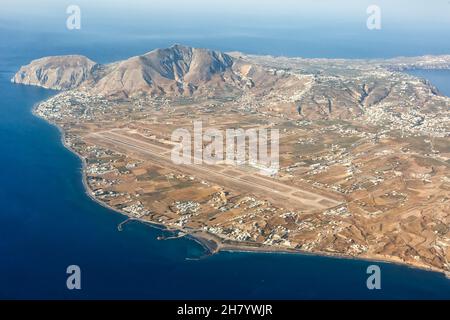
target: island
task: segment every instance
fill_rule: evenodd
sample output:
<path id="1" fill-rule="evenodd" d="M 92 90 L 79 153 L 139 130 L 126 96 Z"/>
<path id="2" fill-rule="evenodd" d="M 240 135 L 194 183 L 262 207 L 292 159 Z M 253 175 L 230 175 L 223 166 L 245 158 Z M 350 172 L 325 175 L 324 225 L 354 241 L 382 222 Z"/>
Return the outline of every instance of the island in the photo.
<path id="1" fill-rule="evenodd" d="M 145 54 L 109 64 L 101 64 L 79 55 L 44 57 L 20 68 L 11 82 L 59 90 L 57 94 L 35 106 L 34 113 L 60 128 L 65 146 L 82 158 L 84 181 L 89 195 L 98 202 L 131 218 L 161 226 L 174 231 L 175 236 L 190 236 L 204 244 L 212 252 L 228 250 L 305 253 L 394 262 L 450 274 L 450 99 L 442 94 L 426 80 L 407 74 L 409 69 L 450 69 L 450 56 L 401 57 L 392 59 L 311 59 L 250 55 L 239 52 L 226 53 L 176 44 L 169 48 L 157 49 Z M 170 156 L 174 146 L 172 135 L 179 127 L 191 130 L 196 121 L 201 121 L 204 129 L 276 129 L 279 133 L 279 169 L 267 175 L 248 163 L 230 165 L 225 161 L 214 164 L 175 164 Z"/>

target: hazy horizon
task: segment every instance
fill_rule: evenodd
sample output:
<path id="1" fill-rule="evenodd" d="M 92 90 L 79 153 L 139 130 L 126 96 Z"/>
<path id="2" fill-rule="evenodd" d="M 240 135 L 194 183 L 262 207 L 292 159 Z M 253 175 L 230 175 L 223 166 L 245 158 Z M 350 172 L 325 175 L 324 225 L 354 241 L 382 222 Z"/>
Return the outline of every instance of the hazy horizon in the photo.
<path id="1" fill-rule="evenodd" d="M 101 0 L 94 3 L 86 0 L 72 1 L 45 0 L 38 2 L 30 0 L 18 0 L 13 2 L 1 1 L 2 9 L 0 13 L 0 35 L 5 34 L 5 42 L 10 41 L 9 33 L 21 38 L 29 45 L 44 43 L 50 36 L 58 38 L 58 42 L 72 42 L 74 47 L 80 41 L 128 45 L 139 48 L 132 53 L 143 53 L 157 46 L 167 46 L 174 43 L 180 43 L 227 51 L 241 51 L 249 53 L 312 57 L 382 58 L 403 55 L 450 54 L 450 43 L 445 40 L 450 32 L 450 2 L 446 0 L 437 0 L 431 5 L 419 0 L 408 1 L 404 0 L 394 1 L 350 0 L 337 2 L 330 0 L 311 0 L 301 1 L 287 0 L 275 2 L 267 0 L 259 1 L 254 0 L 242 1 L 232 0 L 215 4 L 205 0 L 193 0 L 187 6 L 180 0 L 170 2 L 159 0 L 154 1 L 132 0 L 126 2 Z M 81 30 L 70 31 L 66 27 L 67 7 L 72 4 L 78 4 L 81 10 Z M 368 15 L 366 11 L 370 4 L 376 4 L 381 8 L 382 30 L 368 30 L 366 26 Z"/>

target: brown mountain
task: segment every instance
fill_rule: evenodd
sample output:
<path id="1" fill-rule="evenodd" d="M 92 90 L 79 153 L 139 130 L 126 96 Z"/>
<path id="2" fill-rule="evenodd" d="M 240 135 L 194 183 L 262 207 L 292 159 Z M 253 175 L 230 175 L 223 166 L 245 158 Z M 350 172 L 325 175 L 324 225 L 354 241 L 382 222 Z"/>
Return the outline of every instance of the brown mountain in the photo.
<path id="1" fill-rule="evenodd" d="M 135 57 L 107 66 L 104 76 L 91 85 L 94 92 L 110 96 L 115 95 L 132 96 L 144 94 L 157 95 L 191 95 L 195 93 L 239 86 L 241 77 L 232 70 L 233 59 L 226 54 L 212 50 L 193 48 L 179 45 L 175 45 L 169 48 L 154 50 L 144 55 Z"/>
<path id="2" fill-rule="evenodd" d="M 239 73 L 233 69 L 233 58 L 222 52 L 177 45 L 164 49 L 157 49 L 145 54 L 107 65 L 100 65 L 82 56 L 58 56 L 44 58 L 32 61 L 29 65 L 22 67 L 13 78 L 13 82 L 31 85 L 35 85 L 53 89 L 69 89 L 80 87 L 91 92 L 108 96 L 129 97 L 143 95 L 190 95 L 198 93 L 206 93 L 218 90 L 231 90 L 243 86 L 243 82 Z"/>

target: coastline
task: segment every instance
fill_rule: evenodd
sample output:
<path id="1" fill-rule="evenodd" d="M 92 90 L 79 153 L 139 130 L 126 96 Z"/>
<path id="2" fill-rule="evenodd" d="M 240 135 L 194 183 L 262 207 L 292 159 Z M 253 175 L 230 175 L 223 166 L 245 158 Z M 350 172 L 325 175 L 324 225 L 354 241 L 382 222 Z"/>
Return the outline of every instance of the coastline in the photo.
<path id="1" fill-rule="evenodd" d="M 438 268 L 417 263 L 406 262 L 394 257 L 386 256 L 360 256 L 356 257 L 339 253 L 315 252 L 305 251 L 298 249 L 282 248 L 259 245 L 254 246 L 249 244 L 236 242 L 230 243 L 219 237 L 201 230 L 187 230 L 179 228 L 173 228 L 160 223 L 132 217 L 125 212 L 110 206 L 97 198 L 92 194 L 88 184 L 86 171 L 87 165 L 85 159 L 68 145 L 66 144 L 65 139 L 66 135 L 64 130 L 57 124 L 42 117 L 35 112 L 39 104 L 44 101 L 39 101 L 33 105 L 31 111 L 33 115 L 58 129 L 62 145 L 77 157 L 81 162 L 81 172 L 83 188 L 88 197 L 95 202 L 105 208 L 120 214 L 128 219 L 142 223 L 157 229 L 169 232 L 182 232 L 187 237 L 202 246 L 205 250 L 207 256 L 222 252 L 229 252 L 274 254 L 293 254 L 309 256 L 316 256 L 341 259 L 367 261 L 368 262 L 376 262 L 393 264 L 414 269 L 442 274 L 446 279 L 450 280 L 450 271 L 446 271 Z"/>

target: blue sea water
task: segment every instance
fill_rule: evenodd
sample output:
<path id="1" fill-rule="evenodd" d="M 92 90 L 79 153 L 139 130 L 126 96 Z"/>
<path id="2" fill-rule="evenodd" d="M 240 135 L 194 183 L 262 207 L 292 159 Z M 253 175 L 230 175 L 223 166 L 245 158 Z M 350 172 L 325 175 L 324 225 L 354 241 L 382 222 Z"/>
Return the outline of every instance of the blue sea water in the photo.
<path id="1" fill-rule="evenodd" d="M 204 250 L 199 244 L 189 239 L 160 241 L 155 239 L 164 232 L 139 223 L 128 223 L 123 232 L 117 232 L 117 226 L 125 217 L 93 202 L 85 193 L 81 180 L 81 164 L 78 158 L 62 146 L 58 130 L 30 113 L 34 104 L 51 96 L 53 92 L 38 88 L 10 84 L 9 80 L 19 66 L 41 56 L 74 53 L 84 54 L 99 62 L 108 62 L 182 41 L 174 38 L 146 39 L 120 36 L 106 39 L 91 35 L 73 36 L 25 31 L 13 31 L 9 28 L 0 28 L 0 218 L 0 298 L 60 298 L 64 299 L 119 298 L 193 299 L 198 298 L 273 299 L 346 299 L 435 298 L 450 299 L 450 281 L 442 275 L 392 264 L 378 263 L 382 271 L 382 290 L 369 291 L 366 286 L 366 268 L 375 262 L 304 255 L 249 253 L 222 253 L 196 260 L 191 258 L 202 257 Z M 253 43 L 244 41 L 240 38 L 227 37 L 225 42 L 217 42 L 207 38 L 183 39 L 185 43 L 221 49 L 250 51 L 252 45 L 255 53 L 270 53 L 267 39 L 261 38 Z M 69 291 L 66 287 L 66 267 L 73 264 L 81 266 L 82 275 L 82 290 Z M 284 46 L 281 40 L 273 50 L 273 55 L 287 51 L 291 55 L 305 55 L 319 53 L 320 48 L 304 50 L 293 41 Z M 336 56 L 343 52 L 350 56 L 367 57 L 359 51 L 342 50 L 337 46 Z M 444 84 L 434 83 L 443 90 L 448 90 L 449 74 L 442 77 Z M 405 44 L 404 55 L 417 53 L 408 51 L 409 46 Z"/>
<path id="2" fill-rule="evenodd" d="M 416 70 L 411 70 L 407 73 L 420 78 L 429 80 L 439 91 L 443 95 L 450 97 L 450 70 L 423 70 L 420 69 Z"/>

